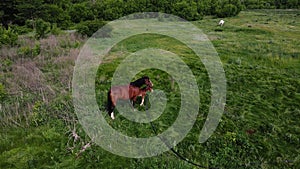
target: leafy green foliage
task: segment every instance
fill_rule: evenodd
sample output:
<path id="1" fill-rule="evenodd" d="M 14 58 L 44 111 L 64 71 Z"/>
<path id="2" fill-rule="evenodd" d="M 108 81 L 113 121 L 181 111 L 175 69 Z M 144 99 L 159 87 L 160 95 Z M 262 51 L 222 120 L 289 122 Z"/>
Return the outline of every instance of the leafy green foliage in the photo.
<path id="1" fill-rule="evenodd" d="M 58 28 L 56 23 L 54 24 L 52 24 L 51 27 L 50 33 L 53 35 L 58 35 L 62 32 L 60 28 Z"/>
<path id="2" fill-rule="evenodd" d="M 20 26 L 24 26 L 27 20 L 34 20 L 41 19 L 52 24 L 57 24 L 58 27 L 62 29 L 68 29 L 78 23 L 83 22 L 81 21 L 103 20 L 107 21 L 117 19 L 123 16 L 138 12 L 162 12 L 177 15 L 187 20 L 196 20 L 200 19 L 205 15 L 216 15 L 220 17 L 235 16 L 245 7 L 251 9 L 256 8 L 299 8 L 299 1 L 295 0 L 281 1 L 283 0 L 246 0 L 242 1 L 238 0 L 203 0 L 199 1 L 193 0 L 186 0 L 182 1 L 176 0 L 169 1 L 165 0 L 156 1 L 144 0 L 95 0 L 91 1 L 87 0 L 78 1 L 70 0 L 57 0 L 53 1 L 39 0 L 13 0 L 4 2 L 0 4 L 1 24 L 7 29 L 11 23 Z"/>
<path id="3" fill-rule="evenodd" d="M 73 16 L 68 14 L 67 11 L 64 10 L 58 6 L 53 4 L 45 4 L 41 6 L 41 13 L 39 17 L 45 21 L 50 23 L 55 24 L 59 27 L 65 29 L 67 29 L 71 24 L 71 18 L 75 16 Z"/>
<path id="4" fill-rule="evenodd" d="M 217 2 L 216 11 L 216 15 L 219 17 L 225 17 L 236 16 L 242 9 L 242 5 L 240 1 L 238 0 L 226 1 L 228 0 L 222 0 Z"/>
<path id="5" fill-rule="evenodd" d="M 25 34 L 33 31 L 34 30 L 30 27 L 25 26 L 27 25 L 21 26 L 15 25 L 11 25 L 11 29 L 16 33 L 19 35 Z"/>
<path id="6" fill-rule="evenodd" d="M 235 5 L 231 4 L 227 4 L 222 7 L 217 8 L 217 11 L 216 12 L 218 17 L 224 17 L 235 16 L 238 11 L 237 12 L 237 7 Z"/>
<path id="7" fill-rule="evenodd" d="M 40 53 L 40 44 L 35 44 L 33 47 L 29 46 L 25 46 L 18 48 L 18 51 L 17 52 L 19 56 L 21 56 L 29 58 L 33 58 L 39 55 Z"/>
<path id="8" fill-rule="evenodd" d="M 41 8 L 43 5 L 43 0 L 24 0 L 22 1 L 18 0 L 14 0 L 11 2 L 14 6 L 14 8 L 17 12 L 11 14 L 15 16 L 15 19 L 12 21 L 16 21 L 14 22 L 19 25 L 24 25 L 25 21 L 29 19 L 34 20 L 37 18 L 40 18 L 40 11 L 42 11 Z"/>
<path id="9" fill-rule="evenodd" d="M 177 15 L 178 16 L 186 19 L 187 20 L 198 20 L 202 18 L 201 14 L 198 13 L 197 6 L 196 2 L 190 1 L 189 3 L 186 1 L 181 1 L 183 2 L 178 2 L 174 4 L 172 10 L 173 8 L 173 14 Z"/>
<path id="10" fill-rule="evenodd" d="M 85 3 L 80 3 L 82 4 L 76 4 L 72 5 L 69 11 L 70 19 L 71 17 L 72 22 L 77 23 L 81 22 L 82 21 L 90 20 L 94 20 L 94 17 L 92 11 L 89 9 L 88 8 Z"/>
<path id="11" fill-rule="evenodd" d="M 35 22 L 35 28 L 36 34 L 36 38 L 41 39 L 39 38 L 43 38 L 47 35 L 46 34 L 50 32 L 50 26 L 51 26 L 49 22 L 44 21 L 43 19 L 37 19 Z"/>
<path id="12" fill-rule="evenodd" d="M 282 9 L 295 9 L 300 8 L 300 2 L 297 0 L 245 0 L 243 2 L 248 9 L 275 9 L 273 8 Z"/>
<path id="13" fill-rule="evenodd" d="M 96 33 L 102 26 L 103 28 L 100 33 L 99 31 L 95 36 L 100 37 L 109 37 L 112 30 L 113 29 L 109 26 L 107 26 L 103 27 L 104 26 L 106 22 L 99 20 L 92 20 L 94 21 L 89 21 L 81 22 L 76 28 L 78 33 L 82 34 L 80 35 L 85 35 L 89 37 Z"/>
<path id="14" fill-rule="evenodd" d="M 245 7 L 249 9 L 274 8 L 300 8 L 300 2 L 297 0 L 242 0 L 244 1 L 236 0 L 182 0 L 184 1 L 174 0 L 170 1 L 164 0 L 157 1 L 145 0 L 92 0 L 94 1 L 86 0 L 56 0 L 52 1 L 42 0 L 12 0 L 10 1 L 3 1 L 0 5 L 1 24 L 7 29 L 11 23 L 15 25 L 24 26 L 27 20 L 34 20 L 41 19 L 52 24 L 57 24 L 58 27 L 62 29 L 69 29 L 74 26 L 74 25 L 83 21 L 101 20 L 105 20 L 105 21 L 117 19 L 123 16 L 138 12 L 162 12 L 177 15 L 187 20 L 197 20 L 206 15 L 214 15 L 221 17 L 235 16 Z M 25 29 L 16 32 L 20 33 L 26 33 Z"/>
<path id="15" fill-rule="evenodd" d="M 9 45 L 11 46 L 16 45 L 18 39 L 18 35 L 17 32 L 16 34 L 14 30 L 9 27 L 10 28 L 6 29 L 5 28 L 1 26 L 0 29 L 0 48 L 3 45 Z"/>

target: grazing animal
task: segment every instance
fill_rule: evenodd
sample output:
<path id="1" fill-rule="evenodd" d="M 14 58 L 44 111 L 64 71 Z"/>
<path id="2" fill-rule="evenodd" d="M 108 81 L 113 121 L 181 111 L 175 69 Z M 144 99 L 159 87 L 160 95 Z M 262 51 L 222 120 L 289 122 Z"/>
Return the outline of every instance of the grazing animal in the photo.
<path id="1" fill-rule="evenodd" d="M 115 86 L 111 87 L 109 91 L 108 92 L 108 98 L 107 105 L 106 110 L 107 108 L 108 113 L 113 120 L 114 118 L 114 113 L 113 111 L 119 99 L 128 100 L 132 101 L 132 106 L 134 106 L 137 97 L 140 96 L 142 97 L 142 101 L 140 105 L 143 105 L 144 103 L 144 98 L 146 94 L 147 91 L 153 91 L 153 85 L 149 78 L 150 77 L 145 76 L 135 81 L 130 83 L 129 85 L 125 85 Z"/>
<path id="2" fill-rule="evenodd" d="M 224 20 L 220 20 L 218 25 L 222 27 L 224 25 L 225 21 Z"/>

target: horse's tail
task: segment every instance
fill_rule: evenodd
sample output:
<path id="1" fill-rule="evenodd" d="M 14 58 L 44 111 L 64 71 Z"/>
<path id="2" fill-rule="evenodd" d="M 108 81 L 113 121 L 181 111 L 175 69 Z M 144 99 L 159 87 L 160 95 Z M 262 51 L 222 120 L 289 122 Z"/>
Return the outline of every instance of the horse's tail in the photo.
<path id="1" fill-rule="evenodd" d="M 111 97 L 111 88 L 108 92 L 107 97 L 107 103 L 106 110 L 107 110 L 109 114 L 109 116 L 112 111 L 112 107 L 113 105 Z"/>

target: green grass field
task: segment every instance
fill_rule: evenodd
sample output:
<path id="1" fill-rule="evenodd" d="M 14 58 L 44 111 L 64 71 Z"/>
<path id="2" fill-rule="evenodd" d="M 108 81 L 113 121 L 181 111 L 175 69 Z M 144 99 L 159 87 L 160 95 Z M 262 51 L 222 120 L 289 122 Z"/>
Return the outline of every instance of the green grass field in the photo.
<path id="1" fill-rule="evenodd" d="M 178 41 L 165 36 L 146 34 L 132 37 L 117 44 L 109 54 L 109 58 L 99 68 L 96 81 L 96 94 L 99 107 L 103 110 L 106 100 L 100 99 L 104 97 L 109 87 L 114 72 L 121 60 L 130 53 L 149 47 L 165 49 L 178 55 L 189 67 L 197 78 L 201 102 L 197 119 L 191 131 L 174 149 L 188 159 L 207 168 L 300 168 L 300 162 L 300 63 L 300 10 L 252 10 L 241 12 L 238 16 L 224 19 L 226 24 L 222 27 L 217 26 L 219 18 L 207 17 L 202 20 L 192 22 L 208 36 L 219 55 L 225 71 L 227 83 L 227 91 L 225 111 L 215 133 L 205 143 L 199 144 L 199 134 L 204 123 L 208 112 L 210 100 L 210 82 L 204 66 L 194 53 L 187 47 Z M 0 168 L 153 168 L 198 168 L 181 160 L 170 151 L 155 157 L 140 159 L 134 159 L 118 156 L 110 153 L 93 143 L 83 130 L 76 118 L 72 104 L 70 83 L 72 78 L 72 69 L 80 44 L 84 43 L 83 39 L 69 38 L 57 38 L 58 42 L 54 41 L 62 48 L 54 48 L 49 37 L 47 42 L 35 42 L 41 45 L 41 52 L 40 56 L 18 58 L 7 55 L 1 59 L 0 86 L 0 120 L 1 124 L 0 143 Z M 172 84 L 168 74 L 156 69 L 144 71 L 137 75 L 148 74 L 157 89 L 164 90 L 168 100 L 164 113 L 153 122 L 159 133 L 163 132 L 176 120 L 180 101 L 180 92 L 177 83 Z M 156 135 L 149 124 L 141 124 L 132 122 L 123 117 L 117 111 L 115 120 L 105 117 L 110 125 L 115 129 L 124 134 L 135 137 L 148 137 Z M 31 68 L 36 73 L 29 77 L 19 75 L 17 70 L 23 71 Z M 24 42 L 16 51 L 23 51 L 19 49 L 29 44 Z M 14 51 L 7 49 L 2 49 L 1 54 L 7 51 Z M 84 145 L 92 145 L 83 150 Z M 143 111 L 146 107 L 137 107 Z"/>

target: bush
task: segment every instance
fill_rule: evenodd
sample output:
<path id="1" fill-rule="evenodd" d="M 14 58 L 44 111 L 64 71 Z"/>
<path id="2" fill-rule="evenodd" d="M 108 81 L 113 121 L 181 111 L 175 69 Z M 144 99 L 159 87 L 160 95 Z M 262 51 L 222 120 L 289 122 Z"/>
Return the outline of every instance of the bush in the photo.
<path id="1" fill-rule="evenodd" d="M 75 23 L 78 23 L 82 21 L 90 20 L 94 19 L 93 13 L 92 13 L 90 9 L 88 9 L 87 5 L 84 3 L 78 3 L 80 4 L 76 4 L 72 5 L 70 9 L 69 8 L 69 13 L 71 21 Z"/>
<path id="2" fill-rule="evenodd" d="M 178 16 L 187 20 L 197 20 L 202 19 L 202 15 L 198 13 L 197 6 L 198 5 L 194 2 L 191 2 L 189 3 L 185 1 L 183 1 L 181 2 L 175 3 L 173 6 L 173 14 L 178 15 Z"/>
<path id="3" fill-rule="evenodd" d="M 0 30 L 0 48 L 3 45 L 9 45 L 11 46 L 16 45 L 18 38 L 18 34 L 13 30 L 9 27 L 7 30 L 3 27 L 1 25 Z"/>
<path id="4" fill-rule="evenodd" d="M 55 4 L 44 4 L 41 6 L 41 10 L 39 18 L 43 19 L 43 20 L 52 24 L 56 23 L 58 27 L 65 29 L 69 26 L 70 26 L 71 18 L 68 14 L 68 11 L 66 10 L 64 10 L 59 6 Z"/>
<path id="5" fill-rule="evenodd" d="M 28 57 L 28 58 L 32 58 L 39 55 L 41 50 L 41 48 L 40 44 L 35 44 L 35 46 L 34 47 L 28 46 L 24 46 L 19 48 L 17 52 L 19 56 Z"/>
<path id="6" fill-rule="evenodd" d="M 215 14 L 219 17 L 229 17 L 238 15 L 240 11 L 244 9 L 244 7 L 239 0 L 220 0 L 216 2 L 215 6 L 216 6 L 215 10 Z"/>
<path id="7" fill-rule="evenodd" d="M 75 29 L 76 29 L 78 33 L 84 36 L 85 35 L 87 35 L 90 36 L 88 35 L 93 33 L 90 33 L 89 28 L 87 25 L 80 23 L 82 24 L 78 24 Z"/>
<path id="8" fill-rule="evenodd" d="M 217 16 L 220 17 L 228 17 L 237 15 L 238 11 L 237 12 L 237 7 L 235 5 L 231 4 L 227 4 L 222 8 L 218 8 L 216 11 Z"/>
<path id="9" fill-rule="evenodd" d="M 104 23 L 106 22 L 98 20 L 94 20 L 92 21 L 88 21 L 82 22 L 78 25 L 76 27 L 77 32 L 84 36 L 85 35 L 89 37 L 91 36 L 102 27 L 106 24 Z M 112 28 L 108 26 L 105 26 L 102 30 L 102 31 L 97 33 L 97 37 L 109 37 L 112 30 Z"/>
<path id="10" fill-rule="evenodd" d="M 59 35 L 61 33 L 61 29 L 57 27 L 57 25 L 55 22 L 53 25 L 52 23 L 51 30 L 50 31 L 52 35 Z"/>
<path id="11" fill-rule="evenodd" d="M 37 39 L 43 38 L 47 35 L 46 34 L 50 32 L 50 24 L 49 22 L 45 22 L 45 21 L 41 19 L 37 19 L 35 22 L 36 36 Z"/>
<path id="12" fill-rule="evenodd" d="M 5 90 L 4 86 L 1 82 L 0 85 L 0 100 L 2 103 L 5 99 L 7 95 L 7 94 Z"/>
<path id="13" fill-rule="evenodd" d="M 34 26 L 35 24 L 34 20 L 27 20 L 25 22 L 25 26 L 28 28 L 33 29 L 36 27 Z"/>
<path id="14" fill-rule="evenodd" d="M 33 29 L 26 26 L 27 25 L 24 26 L 12 25 L 11 29 L 16 33 L 20 35 L 21 34 L 25 34 L 31 32 L 32 32 Z"/>

